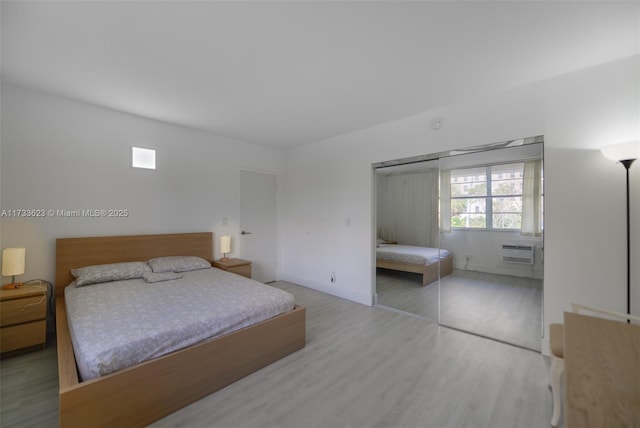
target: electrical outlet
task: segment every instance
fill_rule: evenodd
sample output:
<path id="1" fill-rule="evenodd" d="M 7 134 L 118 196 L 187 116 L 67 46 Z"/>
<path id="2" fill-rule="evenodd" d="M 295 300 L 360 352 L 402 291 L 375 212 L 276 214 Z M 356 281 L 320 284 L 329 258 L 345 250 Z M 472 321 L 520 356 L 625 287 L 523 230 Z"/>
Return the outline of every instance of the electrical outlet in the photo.
<path id="1" fill-rule="evenodd" d="M 336 282 L 336 276 L 335 272 L 333 272 L 331 273 L 330 282 L 333 284 L 337 283 Z"/>

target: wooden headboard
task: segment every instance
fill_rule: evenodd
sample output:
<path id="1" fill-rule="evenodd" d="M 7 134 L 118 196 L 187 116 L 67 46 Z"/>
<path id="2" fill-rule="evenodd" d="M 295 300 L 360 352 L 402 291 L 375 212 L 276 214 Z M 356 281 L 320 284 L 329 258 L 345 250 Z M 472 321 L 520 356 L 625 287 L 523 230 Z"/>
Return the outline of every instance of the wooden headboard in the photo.
<path id="1" fill-rule="evenodd" d="M 199 256 L 209 261 L 213 261 L 213 234 L 209 232 L 193 233 L 117 236 L 62 238 L 56 240 L 56 275 L 55 284 L 56 296 L 63 296 L 65 287 L 74 280 L 69 269 L 92 265 L 110 263 L 134 261 L 145 261 L 155 257 L 184 255 L 189 256 Z"/>

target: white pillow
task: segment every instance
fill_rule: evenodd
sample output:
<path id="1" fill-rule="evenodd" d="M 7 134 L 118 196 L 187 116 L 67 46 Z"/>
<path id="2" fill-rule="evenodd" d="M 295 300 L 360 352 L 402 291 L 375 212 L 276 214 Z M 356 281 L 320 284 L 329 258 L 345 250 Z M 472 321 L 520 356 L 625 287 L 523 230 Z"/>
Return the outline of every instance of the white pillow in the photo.
<path id="1" fill-rule="evenodd" d="M 196 256 L 169 256 L 165 257 L 160 257 L 149 260 L 148 263 L 154 273 L 175 272 L 183 272 L 195 270 L 211 268 L 211 263 L 204 259 Z"/>
<path id="2" fill-rule="evenodd" d="M 152 270 L 146 262 L 124 262 L 119 263 L 96 265 L 89 266 L 73 269 L 71 269 L 71 273 L 76 279 L 76 284 L 79 286 L 131 279 L 142 278 L 145 272 L 149 272 Z"/>

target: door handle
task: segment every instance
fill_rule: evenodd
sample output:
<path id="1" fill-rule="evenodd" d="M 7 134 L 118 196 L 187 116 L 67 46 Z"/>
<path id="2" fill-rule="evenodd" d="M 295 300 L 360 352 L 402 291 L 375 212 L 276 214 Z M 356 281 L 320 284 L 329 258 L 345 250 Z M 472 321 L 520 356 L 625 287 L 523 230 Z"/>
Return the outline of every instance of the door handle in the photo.
<path id="1" fill-rule="evenodd" d="M 243 230 L 242 232 L 241 230 L 241 235 L 248 235 L 252 233 L 250 232 L 248 232 Z"/>

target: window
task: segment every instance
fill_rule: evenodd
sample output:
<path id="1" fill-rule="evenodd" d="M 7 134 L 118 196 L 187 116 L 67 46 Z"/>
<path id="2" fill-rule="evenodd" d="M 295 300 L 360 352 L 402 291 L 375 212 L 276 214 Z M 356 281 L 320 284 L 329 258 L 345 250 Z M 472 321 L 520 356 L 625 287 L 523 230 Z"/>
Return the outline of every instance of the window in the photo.
<path id="1" fill-rule="evenodd" d="M 155 156 L 156 154 L 154 149 L 148 149 L 137 147 L 132 147 L 132 167 L 137 168 L 149 169 L 156 170 L 156 161 Z"/>
<path id="2" fill-rule="evenodd" d="M 512 230 L 521 228 L 522 219 L 523 175 L 524 163 L 512 163 L 454 170 L 450 172 L 451 194 L 451 228 L 488 229 Z"/>

